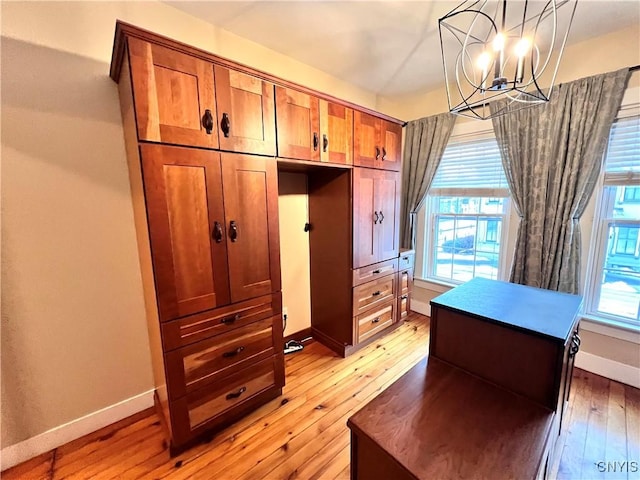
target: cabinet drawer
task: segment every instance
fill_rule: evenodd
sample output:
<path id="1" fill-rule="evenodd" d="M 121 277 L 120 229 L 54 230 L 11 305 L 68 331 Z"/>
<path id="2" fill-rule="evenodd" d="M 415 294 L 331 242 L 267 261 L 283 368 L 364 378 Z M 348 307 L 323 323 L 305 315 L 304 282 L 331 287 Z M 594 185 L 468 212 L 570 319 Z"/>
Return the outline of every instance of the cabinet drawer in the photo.
<path id="1" fill-rule="evenodd" d="M 398 297 L 397 301 L 398 321 L 404 321 L 408 315 L 410 310 L 410 297 L 411 297 L 410 293 L 403 293 Z"/>
<path id="2" fill-rule="evenodd" d="M 197 390 L 174 402 L 172 410 L 174 414 L 172 420 L 178 439 L 178 444 L 215 425 L 224 423 L 225 419 L 232 416 L 254 397 L 270 389 L 279 388 L 284 384 L 284 375 L 278 372 L 282 369 L 282 356 L 275 355 L 225 378 L 211 385 Z"/>
<path id="3" fill-rule="evenodd" d="M 400 252 L 399 261 L 399 270 L 408 269 L 413 269 L 414 263 L 415 255 L 413 251 L 407 252 Z"/>
<path id="4" fill-rule="evenodd" d="M 398 264 L 397 259 L 389 260 L 353 270 L 353 285 L 354 287 L 387 275 L 394 273 L 398 270 Z"/>
<path id="5" fill-rule="evenodd" d="M 170 397 L 175 399 L 248 366 L 257 361 L 271 356 L 281 348 L 282 339 L 278 329 L 273 327 L 280 321 L 279 315 L 271 318 L 258 321 L 250 324 L 170 352 L 165 355 L 167 370 L 167 378 Z"/>
<path id="6" fill-rule="evenodd" d="M 353 312 L 354 316 L 362 313 L 371 308 L 373 308 L 395 297 L 396 288 L 395 287 L 396 275 L 389 275 L 378 279 L 358 286 L 353 289 Z"/>
<path id="7" fill-rule="evenodd" d="M 399 272 L 398 277 L 398 291 L 400 295 L 408 293 L 411 291 L 412 281 L 413 276 L 412 273 L 412 269 L 404 270 Z"/>
<path id="8" fill-rule="evenodd" d="M 213 336 L 222 334 L 260 320 L 269 318 L 281 314 L 281 293 L 266 295 L 242 302 L 201 313 L 162 324 L 162 333 L 164 349 L 166 351 L 186 346 Z"/>
<path id="9" fill-rule="evenodd" d="M 377 308 L 356 317 L 358 343 L 365 340 L 391 325 L 394 323 L 395 304 L 396 300 L 392 299 L 391 301 Z"/>

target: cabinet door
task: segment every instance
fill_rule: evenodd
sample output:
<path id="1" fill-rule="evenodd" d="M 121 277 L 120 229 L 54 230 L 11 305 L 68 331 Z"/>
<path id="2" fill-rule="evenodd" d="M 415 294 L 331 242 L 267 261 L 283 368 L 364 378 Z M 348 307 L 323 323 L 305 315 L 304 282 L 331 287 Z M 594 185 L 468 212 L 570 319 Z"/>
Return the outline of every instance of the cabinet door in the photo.
<path id="1" fill-rule="evenodd" d="M 141 144 L 141 149 L 150 238 L 160 319 L 164 321 L 196 313 L 229 303 L 229 292 L 226 247 L 223 234 L 225 221 L 222 198 L 222 184 L 219 153 L 200 150 L 149 144 Z"/>
<path id="2" fill-rule="evenodd" d="M 378 246 L 377 257 L 377 261 L 383 261 L 389 259 L 398 257 L 399 249 L 399 227 L 398 222 L 399 214 L 398 210 L 399 202 L 400 180 L 397 172 L 378 171 L 374 188 L 375 205 L 374 210 L 378 212 L 378 221 L 376 225 Z"/>
<path id="3" fill-rule="evenodd" d="M 373 168 L 377 167 L 381 156 L 381 143 L 380 138 L 381 124 L 382 120 L 371 115 L 357 111 L 354 111 L 354 152 L 353 165 Z"/>
<path id="4" fill-rule="evenodd" d="M 274 98 L 274 85 L 250 75 L 216 65 L 215 71 L 220 149 L 225 150 L 275 156 L 276 152 Z"/>
<path id="5" fill-rule="evenodd" d="M 213 71 L 213 64 L 136 38 L 129 38 L 128 43 L 139 140 L 214 148 L 219 146 L 216 125 L 216 112 Z"/>
<path id="6" fill-rule="evenodd" d="M 276 161 L 272 159 L 234 154 L 222 154 L 222 174 L 224 186 L 224 200 L 225 208 L 230 288 L 232 303 L 280 290 L 280 265 L 278 233 L 278 209 L 277 172 Z"/>
<path id="7" fill-rule="evenodd" d="M 284 87 L 276 86 L 276 103 L 278 150 L 279 157 L 316 161 L 320 159 L 320 148 L 319 101 L 317 97 Z"/>
<path id="8" fill-rule="evenodd" d="M 381 135 L 382 153 L 379 164 L 379 168 L 396 171 L 400 171 L 401 165 L 401 153 L 402 131 L 402 126 L 398 124 L 385 121 L 381 121 Z"/>
<path id="9" fill-rule="evenodd" d="M 329 102 L 325 100 L 320 100 L 320 127 L 321 137 L 320 141 L 321 147 L 321 161 L 325 162 L 350 165 L 353 164 L 353 110 L 347 107 Z"/>
<path id="10" fill-rule="evenodd" d="M 376 235 L 377 220 L 374 215 L 375 205 L 375 182 L 378 171 L 364 168 L 354 168 L 353 171 L 353 250 L 353 267 L 357 268 L 377 262 L 378 243 Z"/>

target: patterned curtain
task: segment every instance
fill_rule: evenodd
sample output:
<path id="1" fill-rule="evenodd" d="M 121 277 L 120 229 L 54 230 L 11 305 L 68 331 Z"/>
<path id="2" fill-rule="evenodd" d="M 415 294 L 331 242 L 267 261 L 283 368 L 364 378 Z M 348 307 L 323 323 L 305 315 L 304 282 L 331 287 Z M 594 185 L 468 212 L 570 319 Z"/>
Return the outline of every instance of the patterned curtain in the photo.
<path id="1" fill-rule="evenodd" d="M 401 247 L 406 248 L 414 248 L 415 244 L 414 220 L 416 212 L 420 207 L 432 182 L 455 123 L 456 117 L 449 113 L 441 114 L 412 121 L 407 124 L 405 136 L 405 145 L 403 157 L 401 217 Z"/>
<path id="2" fill-rule="evenodd" d="M 618 71 L 590 77 L 559 85 L 547 104 L 515 111 L 493 118 L 493 126 L 501 151 L 505 173 L 520 220 L 510 281 L 522 284 L 571 293 L 579 293 L 581 239 L 579 221 L 594 190 L 601 167 L 610 129 L 621 103 L 630 73 L 628 69 Z M 496 111 L 504 107 L 504 102 L 491 102 L 491 111 Z"/>

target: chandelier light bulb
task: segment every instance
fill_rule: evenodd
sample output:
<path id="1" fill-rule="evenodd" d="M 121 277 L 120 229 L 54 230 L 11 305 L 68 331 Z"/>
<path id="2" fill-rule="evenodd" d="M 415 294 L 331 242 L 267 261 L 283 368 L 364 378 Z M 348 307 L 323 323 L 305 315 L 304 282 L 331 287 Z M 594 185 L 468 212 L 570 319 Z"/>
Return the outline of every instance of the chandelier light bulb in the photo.
<path id="1" fill-rule="evenodd" d="M 491 63 L 492 59 L 491 55 L 487 52 L 483 52 L 478 58 L 477 62 L 477 66 L 484 71 L 486 71 Z"/>
<path id="2" fill-rule="evenodd" d="M 529 38 L 523 37 L 516 44 L 514 49 L 515 53 L 518 57 L 522 57 L 526 56 L 529 52 L 531 47 L 531 41 Z"/>
<path id="3" fill-rule="evenodd" d="M 499 52 L 503 51 L 505 44 L 505 39 L 504 35 L 500 32 L 499 31 L 494 38 L 492 43 L 494 51 Z"/>

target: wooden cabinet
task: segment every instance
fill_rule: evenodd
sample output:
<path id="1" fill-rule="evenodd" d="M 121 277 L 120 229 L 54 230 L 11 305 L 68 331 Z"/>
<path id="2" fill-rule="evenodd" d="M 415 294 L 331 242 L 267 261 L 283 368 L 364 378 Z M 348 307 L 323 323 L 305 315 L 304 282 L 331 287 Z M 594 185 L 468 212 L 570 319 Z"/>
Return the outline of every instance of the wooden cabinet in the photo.
<path id="1" fill-rule="evenodd" d="M 132 86 L 134 96 L 138 136 L 139 140 L 214 148 L 219 148 L 215 97 L 213 65 L 205 60 L 177 52 L 171 49 L 136 38 L 132 37 L 128 39 Z"/>
<path id="2" fill-rule="evenodd" d="M 402 250 L 399 255 L 398 263 L 397 290 L 398 294 L 397 299 L 397 308 L 398 322 L 404 321 L 410 312 L 411 296 L 413 281 L 413 273 L 415 253 L 413 250 Z"/>
<path id="3" fill-rule="evenodd" d="M 275 115 L 274 106 L 274 84 L 242 72 L 231 69 L 215 64 L 216 96 L 219 128 L 220 148 L 224 150 L 275 156 L 276 150 Z"/>
<path id="4" fill-rule="evenodd" d="M 398 225 L 399 217 L 399 203 L 400 179 L 398 173 L 362 168 L 354 168 L 353 198 L 354 218 L 353 268 L 357 268 L 397 257 L 399 249 L 399 229 Z"/>
<path id="5" fill-rule="evenodd" d="M 262 158 L 142 143 L 141 148 L 151 245 L 153 256 L 160 320 L 165 321 L 276 291 L 280 288 L 277 211 L 277 183 L 275 162 Z"/>
<path id="6" fill-rule="evenodd" d="M 401 154 L 402 126 L 362 112 L 356 111 L 354 117 L 354 165 L 358 166 L 399 171 L 401 167 Z"/>
<path id="7" fill-rule="evenodd" d="M 333 103 L 291 88 L 276 86 L 276 103 L 278 150 L 278 157 L 348 165 L 352 164 L 353 138 L 353 110 L 347 107 Z"/>
<path id="8" fill-rule="evenodd" d="M 129 52 L 139 140 L 181 145 L 214 148 L 231 151 L 276 156 L 274 97 L 274 84 L 250 75 L 211 63 L 205 60 L 136 38 L 129 38 Z"/>

